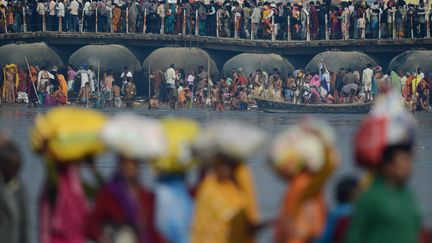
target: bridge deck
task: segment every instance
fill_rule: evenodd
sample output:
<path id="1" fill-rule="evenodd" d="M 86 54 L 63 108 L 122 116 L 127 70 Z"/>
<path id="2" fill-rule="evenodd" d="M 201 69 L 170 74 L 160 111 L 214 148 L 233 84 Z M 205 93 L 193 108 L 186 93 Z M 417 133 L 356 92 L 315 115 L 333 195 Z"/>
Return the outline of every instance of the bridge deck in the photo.
<path id="1" fill-rule="evenodd" d="M 36 32 L 34 33 L 22 33 L 0 34 L 0 45 L 11 43 L 27 43 L 44 41 L 48 44 L 55 45 L 78 45 L 82 46 L 88 44 L 120 44 L 133 47 L 164 47 L 168 46 L 191 47 L 198 47 L 213 50 L 220 50 L 238 52 L 272 52 L 284 55 L 316 54 L 328 50 L 355 51 L 359 51 L 367 53 L 373 53 L 400 52 L 412 49 L 432 49 L 432 38 L 416 39 L 383 39 L 379 40 L 375 39 L 361 40 L 295 41 L 281 40 L 273 42 L 269 40 L 253 40 L 194 36 L 143 34 L 79 33 L 67 32 L 63 33 L 55 32 Z"/>

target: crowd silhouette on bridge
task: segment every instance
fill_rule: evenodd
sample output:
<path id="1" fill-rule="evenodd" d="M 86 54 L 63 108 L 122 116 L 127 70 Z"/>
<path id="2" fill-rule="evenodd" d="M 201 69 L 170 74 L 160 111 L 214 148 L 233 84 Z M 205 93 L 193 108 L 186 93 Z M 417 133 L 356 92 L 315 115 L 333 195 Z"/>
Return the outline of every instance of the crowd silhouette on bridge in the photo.
<path id="1" fill-rule="evenodd" d="M 277 3 L 252 0 L 231 1 L 231 0 L 203 1 L 165 0 L 161 1 L 149 0 L 52 0 L 9 1 L 2 0 L 0 4 L 0 33 L 32 32 L 43 31 L 77 32 L 128 33 L 142 33 L 207 36 L 253 39 L 289 40 L 364 39 L 397 38 L 421 38 L 430 37 L 430 26 L 429 22 L 431 15 L 430 8 L 421 0 L 417 3 L 408 3 L 403 0 L 390 0 L 385 3 L 372 3 L 364 1 L 334 3 L 330 0 L 321 1 Z"/>

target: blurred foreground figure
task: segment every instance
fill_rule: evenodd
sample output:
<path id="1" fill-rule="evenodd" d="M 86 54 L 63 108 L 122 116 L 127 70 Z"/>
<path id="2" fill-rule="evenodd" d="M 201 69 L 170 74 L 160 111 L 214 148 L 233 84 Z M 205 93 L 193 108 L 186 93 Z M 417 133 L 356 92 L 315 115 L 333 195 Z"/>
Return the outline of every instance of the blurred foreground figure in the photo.
<path id="1" fill-rule="evenodd" d="M 197 148 L 198 152 L 207 153 L 200 156 L 207 159 L 210 168 L 198 190 L 194 220 L 192 230 L 192 243 L 248 243 L 254 241 L 255 231 L 258 228 L 259 220 L 258 208 L 256 198 L 255 188 L 251 171 L 245 163 L 247 158 L 257 150 L 263 141 L 263 133 L 257 128 L 251 127 L 238 123 L 221 122 L 211 124 L 202 132 L 202 136 L 197 140 Z"/>
<path id="2" fill-rule="evenodd" d="M 42 191 L 39 208 L 39 231 L 40 243 L 85 243 L 85 227 L 88 210 L 87 200 L 80 176 L 80 163 L 87 161 L 103 151 L 104 147 L 98 138 L 99 131 L 106 121 L 105 117 L 99 113 L 83 109 L 68 107 L 54 108 L 44 116 L 37 117 L 34 127 L 30 134 L 30 139 L 33 149 L 45 159 L 47 175 Z M 78 123 L 70 123 L 70 121 L 81 121 Z"/>
<path id="3" fill-rule="evenodd" d="M 24 243 L 28 242 L 27 228 L 26 201 L 22 183 L 18 176 L 22 164 L 20 152 L 15 144 L 0 135 L 0 242 L 15 243 Z"/>
<path id="4" fill-rule="evenodd" d="M 162 241 L 160 236 L 156 231 L 154 223 L 154 194 L 141 185 L 139 179 L 139 165 L 140 161 L 144 161 L 161 155 L 164 151 L 165 142 L 162 129 L 157 121 L 139 118 L 131 115 L 120 115 L 111 119 L 103 128 L 101 134 L 102 139 L 109 148 L 117 154 L 118 162 L 118 168 L 113 177 L 99 192 L 96 198 L 94 208 L 90 215 L 87 230 L 90 238 L 99 242 L 126 242 L 131 243 L 144 242 L 142 243 L 150 242 L 157 243 Z"/>
<path id="5" fill-rule="evenodd" d="M 357 198 L 357 195 L 359 191 L 359 184 L 358 180 L 354 177 L 346 176 L 339 180 L 336 186 L 336 193 L 335 197 L 337 200 L 337 204 L 335 208 L 328 214 L 326 222 L 326 226 L 322 236 L 318 242 L 321 243 L 340 243 L 344 242 L 345 232 L 346 234 L 347 225 L 352 214 L 354 209 L 354 203 Z"/>
<path id="6" fill-rule="evenodd" d="M 413 196 L 408 187 L 407 182 L 411 175 L 414 151 L 416 123 L 412 115 L 404 109 L 400 96 L 394 90 L 378 99 L 370 114 L 363 122 L 355 138 L 355 150 L 356 160 L 358 164 L 374 172 L 373 182 L 360 198 L 356 205 L 354 214 L 350 223 L 346 242 L 350 243 L 379 242 L 391 242 L 395 243 L 418 242 L 421 224 L 420 214 Z"/>
<path id="7" fill-rule="evenodd" d="M 289 183 L 287 190 L 284 197 L 280 215 L 276 223 L 275 236 L 275 242 L 280 243 L 299 243 L 314 242 L 322 233 L 324 229 L 326 214 L 326 209 L 323 189 L 328 178 L 333 171 L 339 159 L 334 142 L 333 130 L 326 123 L 309 120 L 305 120 L 299 125 L 290 127 L 276 138 L 271 148 L 270 161 L 278 175 Z"/>
<path id="8" fill-rule="evenodd" d="M 163 119 L 161 123 L 167 139 L 166 143 L 168 147 L 166 153 L 152 163 L 153 167 L 157 174 L 157 180 L 155 184 L 156 204 L 156 225 L 158 230 L 169 243 L 188 243 L 190 239 L 190 230 L 193 214 L 193 200 L 191 196 L 186 182 L 187 172 L 192 168 L 194 161 L 191 150 L 192 145 L 199 133 L 199 127 L 195 121 L 184 119 Z"/>

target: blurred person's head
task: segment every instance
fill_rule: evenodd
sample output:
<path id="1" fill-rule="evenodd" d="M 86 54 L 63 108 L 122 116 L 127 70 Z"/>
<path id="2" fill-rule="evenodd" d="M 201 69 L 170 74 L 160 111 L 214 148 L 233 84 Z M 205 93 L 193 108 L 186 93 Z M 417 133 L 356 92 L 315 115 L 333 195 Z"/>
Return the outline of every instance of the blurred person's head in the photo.
<path id="1" fill-rule="evenodd" d="M 119 155 L 119 172 L 123 179 L 124 179 L 130 184 L 135 184 L 139 182 L 139 162 L 138 160 L 129 158 L 125 156 Z"/>
<path id="2" fill-rule="evenodd" d="M 18 147 L 11 141 L 5 138 L 0 135 L 0 171 L 3 181 L 6 183 L 17 177 L 22 163 L 21 156 Z"/>
<path id="3" fill-rule="evenodd" d="M 413 144 L 401 144 L 387 147 L 384 151 L 383 156 L 382 163 L 379 169 L 379 174 L 386 178 L 388 181 L 397 186 L 402 186 L 406 184 L 412 173 L 412 163 L 414 155 L 413 150 Z"/>
<path id="4" fill-rule="evenodd" d="M 336 196 L 335 194 L 338 203 L 340 204 L 347 203 L 351 203 L 355 201 L 357 196 L 359 187 L 359 183 L 358 179 L 352 176 L 345 176 L 339 180 L 336 186 Z"/>

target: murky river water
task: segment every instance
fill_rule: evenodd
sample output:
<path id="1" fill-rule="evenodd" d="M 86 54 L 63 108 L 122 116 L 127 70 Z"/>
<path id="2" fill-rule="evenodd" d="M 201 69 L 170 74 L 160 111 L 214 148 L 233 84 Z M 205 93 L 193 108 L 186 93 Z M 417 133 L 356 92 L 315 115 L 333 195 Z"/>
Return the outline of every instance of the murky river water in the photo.
<path id="1" fill-rule="evenodd" d="M 46 109 L 31 109 L 24 106 L 3 106 L 0 110 L 0 131 L 8 133 L 21 147 L 24 158 L 24 167 L 21 175 L 27 188 L 30 213 L 31 234 L 32 242 L 37 242 L 37 218 L 36 211 L 37 199 L 45 173 L 42 161 L 30 151 L 28 140 L 28 130 L 37 114 L 46 112 Z M 158 118 L 168 116 L 179 116 L 192 118 L 200 122 L 204 122 L 215 119 L 235 119 L 250 124 L 256 125 L 266 130 L 271 134 L 276 134 L 288 125 L 297 123 L 305 115 L 297 114 L 271 114 L 254 111 L 243 112 L 233 111 L 228 111 L 221 113 L 208 111 L 188 110 L 170 110 L 148 111 L 144 109 L 129 110 L 140 115 L 144 115 Z M 411 182 L 411 187 L 415 192 L 424 215 L 425 222 L 430 228 L 432 224 L 432 166 L 431 162 L 432 156 L 432 113 L 415 114 L 419 122 L 419 135 L 414 175 Z M 361 172 L 353 165 L 352 152 L 352 138 L 361 121 L 363 115 L 325 114 L 317 114 L 316 116 L 326 120 L 335 127 L 337 135 L 337 143 L 340 149 L 343 160 L 341 164 L 326 187 L 328 201 L 331 206 L 333 202 L 332 184 L 342 175 L 351 174 L 357 174 Z M 285 186 L 275 175 L 269 166 L 264 162 L 265 148 L 249 161 L 254 174 L 260 208 L 263 218 L 269 218 L 275 216 L 278 210 Z M 105 176 L 109 176 L 115 165 L 112 156 L 105 155 L 98 159 L 97 164 Z M 142 166 L 142 181 L 151 188 L 152 175 L 150 171 Z M 265 230 L 259 235 L 260 242 L 270 242 L 271 230 Z M 103 110 L 109 115 L 119 111 L 117 110 Z"/>

